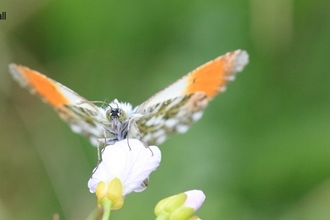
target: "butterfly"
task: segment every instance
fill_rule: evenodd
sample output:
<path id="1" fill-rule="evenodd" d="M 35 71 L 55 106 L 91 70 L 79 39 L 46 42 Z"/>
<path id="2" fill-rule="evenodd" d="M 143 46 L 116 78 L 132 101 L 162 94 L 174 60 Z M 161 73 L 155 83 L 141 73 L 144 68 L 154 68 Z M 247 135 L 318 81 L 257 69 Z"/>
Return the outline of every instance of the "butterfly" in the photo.
<path id="1" fill-rule="evenodd" d="M 107 145 L 126 138 L 137 138 L 143 140 L 148 146 L 160 144 L 173 134 L 186 132 L 192 124 L 201 118 L 204 110 L 212 99 L 221 92 L 225 91 L 227 83 L 234 80 L 236 73 L 241 72 L 248 62 L 248 53 L 243 50 L 235 50 L 219 57 L 199 67 L 151 97 L 137 107 L 133 108 L 131 104 L 115 100 L 105 106 L 100 106 L 96 104 L 100 102 L 89 101 L 70 89 L 38 72 L 27 67 L 15 64 L 9 64 L 9 70 L 12 76 L 22 87 L 26 88 L 32 93 L 37 95 L 44 101 L 53 107 L 58 114 L 71 128 L 75 132 L 81 134 L 89 139 L 93 145 L 97 146 L 101 142 Z"/>

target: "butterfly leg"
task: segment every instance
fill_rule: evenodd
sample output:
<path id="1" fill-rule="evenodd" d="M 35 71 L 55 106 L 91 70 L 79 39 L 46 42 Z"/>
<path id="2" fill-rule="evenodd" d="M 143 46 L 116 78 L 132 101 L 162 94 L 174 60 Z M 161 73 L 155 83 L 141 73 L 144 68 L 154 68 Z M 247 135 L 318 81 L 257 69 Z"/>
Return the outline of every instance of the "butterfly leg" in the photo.
<path id="1" fill-rule="evenodd" d="M 127 138 L 128 146 L 129 144 L 129 136 L 132 135 L 134 139 L 135 138 L 136 138 L 141 141 L 143 145 L 151 151 L 153 157 L 153 155 L 154 155 L 152 151 L 144 140 L 142 134 L 141 134 L 137 124 L 135 121 L 136 120 L 131 119 L 130 121 L 129 119 L 128 126 L 128 130 L 126 138 Z"/>
<path id="2" fill-rule="evenodd" d="M 149 184 L 149 177 L 147 178 L 143 181 L 138 189 L 134 190 L 136 192 L 141 192 L 145 190 Z"/>
<path id="3" fill-rule="evenodd" d="M 98 161 L 98 165 L 101 161 L 101 156 L 100 147 L 100 143 L 98 140 L 97 147 L 97 151 Z"/>
<path id="4" fill-rule="evenodd" d="M 104 146 L 111 145 L 112 145 L 117 141 L 119 141 L 117 132 L 113 131 L 113 130 L 106 127 L 104 127 L 104 140 L 101 142 L 104 143 Z M 109 137 L 107 136 L 111 136 L 110 135 L 114 137 Z"/>

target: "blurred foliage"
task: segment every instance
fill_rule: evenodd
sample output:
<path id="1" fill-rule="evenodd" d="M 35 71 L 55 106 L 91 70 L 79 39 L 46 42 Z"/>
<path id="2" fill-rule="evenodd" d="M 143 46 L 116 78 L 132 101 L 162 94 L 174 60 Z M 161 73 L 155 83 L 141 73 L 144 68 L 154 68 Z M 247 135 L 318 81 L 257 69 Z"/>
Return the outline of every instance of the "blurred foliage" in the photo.
<path id="1" fill-rule="evenodd" d="M 112 219 L 154 219 L 153 208 L 160 199 L 187 190 L 197 188 L 203 190 L 208 198 L 197 214 L 204 219 L 329 219 L 330 213 L 330 61 L 330 1 L 312 1 L 268 0 L 232 1 L 228 0 L 188 1 L 75 1 L 53 0 L 13 1 L 5 0 L 0 2 L 0 11 L 7 11 L 7 20 L 0 20 L 0 179 L 0 219 L 50 219 L 54 213 L 59 213 L 62 219 L 84 219 L 96 206 L 96 197 L 88 191 L 87 182 L 97 161 L 96 151 L 83 137 L 73 134 L 49 107 L 20 87 L 9 76 L 7 66 L 11 61 L 29 66 L 66 85 L 90 100 L 110 101 L 115 98 L 136 105 L 196 67 L 222 54 L 239 48 L 247 50 L 250 55 L 250 63 L 247 67 L 228 88 L 227 92 L 216 98 L 205 112 L 204 118 L 191 128 L 187 134 L 174 136 L 161 146 L 163 160 L 158 170 L 151 175 L 150 185 L 144 193 L 132 193 L 126 198 L 124 207 L 112 213 Z"/>

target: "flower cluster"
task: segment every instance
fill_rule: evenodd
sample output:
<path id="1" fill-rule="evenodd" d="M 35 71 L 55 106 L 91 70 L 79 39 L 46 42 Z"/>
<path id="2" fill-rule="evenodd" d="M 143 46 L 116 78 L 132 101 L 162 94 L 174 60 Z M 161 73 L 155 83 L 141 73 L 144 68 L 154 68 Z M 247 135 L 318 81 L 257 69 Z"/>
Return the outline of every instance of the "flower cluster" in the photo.
<path id="1" fill-rule="evenodd" d="M 158 147 L 154 146 L 147 147 L 140 141 L 136 139 L 126 139 L 116 142 L 114 145 L 106 146 L 102 153 L 102 160 L 94 170 L 92 176 L 88 182 L 88 186 L 91 193 L 95 193 L 98 200 L 99 209 L 99 214 L 103 216 L 103 219 L 109 219 L 111 210 L 119 209 L 123 206 L 125 196 L 134 191 L 139 192 L 143 191 L 147 186 L 147 182 L 150 174 L 159 166 L 161 159 L 161 153 Z M 162 200 L 158 203 L 155 209 L 155 213 L 158 220 L 163 219 L 174 220 L 178 219 L 182 220 L 199 219 L 194 215 L 195 211 L 199 209 L 205 198 L 203 192 L 199 190 L 192 190 L 175 195 Z"/>

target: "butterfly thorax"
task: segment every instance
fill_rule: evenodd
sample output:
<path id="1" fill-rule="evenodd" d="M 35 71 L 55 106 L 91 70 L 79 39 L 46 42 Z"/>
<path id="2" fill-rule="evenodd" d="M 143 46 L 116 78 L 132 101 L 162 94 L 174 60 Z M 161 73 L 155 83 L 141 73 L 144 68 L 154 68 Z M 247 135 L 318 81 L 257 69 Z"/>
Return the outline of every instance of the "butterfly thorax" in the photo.
<path id="1" fill-rule="evenodd" d="M 109 121 L 104 125 L 106 140 L 106 144 L 113 144 L 114 142 L 128 138 L 136 138 L 140 139 L 139 129 L 136 124 L 137 120 L 143 116 L 141 114 L 135 113 L 135 108 L 133 111 L 132 105 L 128 103 L 121 103 L 116 99 L 110 103 L 106 110 L 106 117 Z"/>

